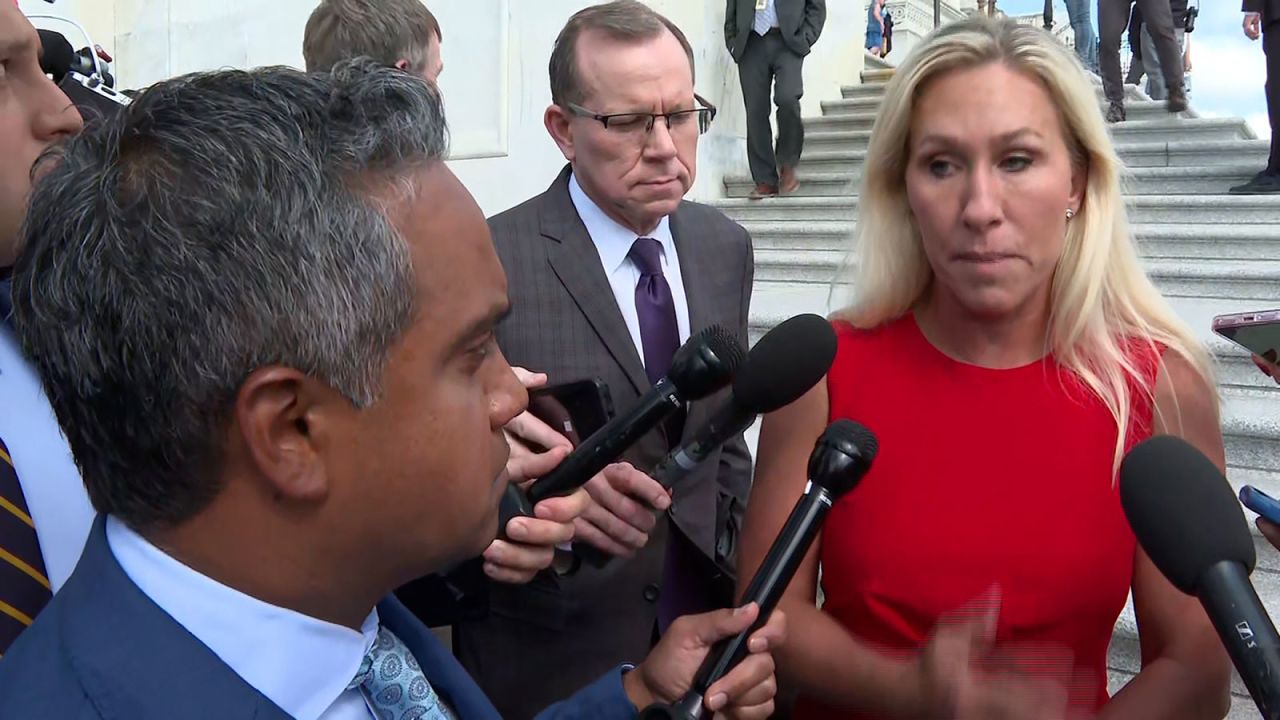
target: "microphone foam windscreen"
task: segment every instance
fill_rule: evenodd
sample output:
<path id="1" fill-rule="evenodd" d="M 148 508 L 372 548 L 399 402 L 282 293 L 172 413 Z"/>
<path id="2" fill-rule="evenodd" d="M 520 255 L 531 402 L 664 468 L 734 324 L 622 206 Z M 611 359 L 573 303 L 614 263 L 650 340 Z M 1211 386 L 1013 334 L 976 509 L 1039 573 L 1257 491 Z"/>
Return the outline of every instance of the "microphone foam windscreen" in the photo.
<path id="1" fill-rule="evenodd" d="M 814 314 L 801 314 L 782 322 L 760 339 L 747 355 L 746 361 L 733 383 L 733 401 L 743 408 L 759 414 L 771 412 L 793 402 L 813 387 L 829 370 L 836 354 L 837 338 L 832 326 L 826 319 Z"/>
<path id="2" fill-rule="evenodd" d="M 39 28 L 38 33 L 41 43 L 41 51 L 40 64 L 43 72 L 54 76 L 55 81 L 60 81 L 71 69 L 75 61 L 75 53 L 70 43 L 62 34 L 55 31 Z"/>
<path id="3" fill-rule="evenodd" d="M 1120 495 L 1123 509 L 1139 543 L 1157 567 L 1174 585 L 1187 594 L 1196 594 L 1198 579 L 1212 566 L 1224 560 L 1240 563 L 1251 573 L 1257 560 L 1252 538 L 1242 509 L 1225 477 L 1205 455 L 1181 439 L 1168 435 L 1154 437 L 1135 446 L 1122 461 L 1119 473 Z"/>

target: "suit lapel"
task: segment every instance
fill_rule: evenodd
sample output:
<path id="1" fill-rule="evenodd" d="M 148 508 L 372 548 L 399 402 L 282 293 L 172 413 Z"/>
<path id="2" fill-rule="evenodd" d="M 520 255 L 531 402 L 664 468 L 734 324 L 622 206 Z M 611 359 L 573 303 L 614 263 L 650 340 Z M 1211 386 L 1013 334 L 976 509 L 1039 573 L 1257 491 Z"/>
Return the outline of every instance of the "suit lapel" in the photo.
<path id="1" fill-rule="evenodd" d="M 549 240 L 548 257 L 551 268 L 586 318 L 610 354 L 623 370 L 637 392 L 644 393 L 650 386 L 640 357 L 622 316 L 595 246 L 574 207 L 568 191 L 569 168 L 567 167 L 544 195 L 540 216 L 541 234 Z"/>
<path id="2" fill-rule="evenodd" d="M 65 626 L 64 637 L 74 640 L 66 646 L 67 660 L 105 720 L 134 720 L 168 713 L 193 720 L 222 720 L 226 718 L 254 718 L 260 720 L 290 720 L 288 715 L 238 676 L 210 650 L 149 599 L 125 574 L 106 543 L 104 517 L 98 516 L 72 580 L 61 589 L 57 610 L 59 619 Z M 300 679 L 305 679 L 305 669 L 299 669 Z"/>

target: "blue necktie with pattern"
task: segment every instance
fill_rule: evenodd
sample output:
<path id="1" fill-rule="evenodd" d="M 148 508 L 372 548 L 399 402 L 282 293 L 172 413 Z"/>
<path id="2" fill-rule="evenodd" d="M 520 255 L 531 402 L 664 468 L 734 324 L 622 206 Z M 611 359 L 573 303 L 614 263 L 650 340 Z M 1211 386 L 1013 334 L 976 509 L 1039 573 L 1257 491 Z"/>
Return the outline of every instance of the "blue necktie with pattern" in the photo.
<path id="1" fill-rule="evenodd" d="M 347 689 L 360 689 L 379 720 L 457 720 L 430 685 L 413 655 L 404 643 L 385 627 L 379 627 L 376 640 L 364 658 L 356 676 Z"/>

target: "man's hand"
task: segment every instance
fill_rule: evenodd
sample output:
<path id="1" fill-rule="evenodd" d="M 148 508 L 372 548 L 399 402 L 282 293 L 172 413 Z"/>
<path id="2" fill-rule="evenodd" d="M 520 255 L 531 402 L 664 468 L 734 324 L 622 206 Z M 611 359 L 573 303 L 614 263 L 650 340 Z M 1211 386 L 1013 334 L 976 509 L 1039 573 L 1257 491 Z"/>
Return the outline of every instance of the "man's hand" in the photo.
<path id="1" fill-rule="evenodd" d="M 639 710 L 655 702 L 671 703 L 681 698 L 691 687 L 694 675 L 714 644 L 749 628 L 758 615 L 758 606 L 752 603 L 735 610 L 728 609 L 677 618 L 642 664 L 623 677 L 623 684 L 629 699 Z M 748 642 L 748 655 L 726 675 L 711 685 L 704 697 L 704 706 L 718 717 L 745 720 L 771 717 L 777 688 L 771 650 L 781 646 L 786 636 L 785 615 L 779 610 L 774 610 L 766 624 L 752 635 Z"/>
<path id="2" fill-rule="evenodd" d="M 1280 527 L 1260 516 L 1255 519 L 1255 523 L 1261 533 L 1270 543 L 1275 548 L 1280 549 Z"/>
<path id="3" fill-rule="evenodd" d="M 591 479 L 585 486 L 593 502 L 575 523 L 576 538 L 614 556 L 629 557 L 645 546 L 656 521 L 655 513 L 665 511 L 671 504 L 670 493 L 655 480 L 626 463 L 614 463 Z"/>
<path id="4" fill-rule="evenodd" d="M 574 522 L 592 502 L 584 489 L 580 489 L 567 496 L 549 498 L 534 506 L 534 518 L 520 517 L 511 518 L 506 527 L 506 539 L 495 539 L 483 554 L 485 574 L 494 580 L 514 584 L 527 583 L 540 571 L 550 566 L 554 559 L 556 546 L 570 541 L 574 536 Z M 558 465 L 568 453 L 567 447 L 557 447 L 546 452 L 511 458 L 507 465 L 511 483 L 520 485 L 547 472 Z"/>
<path id="5" fill-rule="evenodd" d="M 1276 362 L 1276 353 L 1273 349 L 1261 356 L 1256 354 L 1252 355 L 1252 359 L 1255 365 L 1265 374 L 1272 378 L 1278 384 L 1280 384 L 1280 367 Z"/>
<path id="6" fill-rule="evenodd" d="M 1244 13 L 1243 26 L 1244 33 L 1250 40 L 1256 40 L 1260 37 L 1261 31 L 1261 13 Z"/>

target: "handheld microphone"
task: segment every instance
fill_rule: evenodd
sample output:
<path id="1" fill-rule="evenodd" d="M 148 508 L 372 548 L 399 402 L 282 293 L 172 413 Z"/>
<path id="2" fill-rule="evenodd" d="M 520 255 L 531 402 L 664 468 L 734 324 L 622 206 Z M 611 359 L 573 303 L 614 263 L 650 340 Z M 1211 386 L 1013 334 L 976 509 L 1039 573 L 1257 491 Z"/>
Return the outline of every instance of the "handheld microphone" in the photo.
<path id="1" fill-rule="evenodd" d="M 653 469 L 652 477 L 668 489 L 692 471 L 716 449 L 751 426 L 759 414 L 772 412 L 793 402 L 816 385 L 829 370 L 836 354 L 837 342 L 835 333 L 828 321 L 816 314 L 801 314 L 782 322 L 767 333 L 749 352 L 742 369 L 733 380 L 731 395 L 693 440 L 675 449 Z"/>
<path id="2" fill-rule="evenodd" d="M 829 371 L 837 349 L 836 335 L 829 322 L 816 314 L 801 314 L 782 322 L 762 337 L 748 353 L 740 371 L 733 379 L 731 395 L 691 441 L 675 449 L 653 469 L 650 476 L 667 489 L 688 475 L 716 449 L 748 428 L 760 414 L 774 411 L 793 402 L 814 386 Z M 611 555 L 591 545 L 577 544 L 574 549 L 581 559 L 597 569 L 611 562 Z"/>
<path id="3" fill-rule="evenodd" d="M 616 459 L 640 438 L 689 401 L 701 399 L 730 383 L 745 354 L 735 335 L 719 325 L 713 325 L 691 338 L 676 352 L 667 375 L 659 380 L 628 413 L 616 417 L 587 438 L 555 468 L 529 486 L 527 493 L 515 485 L 508 485 L 500 507 L 500 533 L 513 516 L 533 516 L 533 505 L 548 497 L 570 494 Z"/>
<path id="4" fill-rule="evenodd" d="M 1280 720 L 1280 638 L 1248 577 L 1256 563 L 1255 549 L 1243 512 L 1224 476 L 1210 460 L 1183 440 L 1170 436 L 1157 436 L 1135 446 L 1123 459 L 1119 473 L 1122 508 L 1139 542 L 1158 569 L 1181 591 L 1199 598 L 1256 705 L 1266 720 Z"/>
<path id="5" fill-rule="evenodd" d="M 673 705 L 653 704 L 641 711 L 640 720 L 699 720 L 704 717 L 703 698 L 711 685 L 726 674 L 746 656 L 748 638 L 766 623 L 820 529 L 827 513 L 835 502 L 854 487 L 868 472 L 878 450 L 878 442 L 870 430 L 848 419 L 840 419 L 829 425 L 817 442 L 808 462 L 809 481 L 789 517 L 746 590 L 741 604 L 756 602 L 760 613 L 751 626 L 737 635 L 719 642 L 710 651 L 697 671 L 689 691 Z"/>

